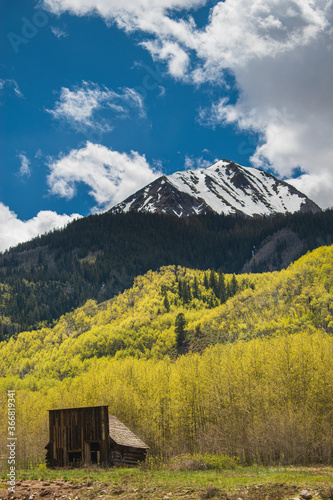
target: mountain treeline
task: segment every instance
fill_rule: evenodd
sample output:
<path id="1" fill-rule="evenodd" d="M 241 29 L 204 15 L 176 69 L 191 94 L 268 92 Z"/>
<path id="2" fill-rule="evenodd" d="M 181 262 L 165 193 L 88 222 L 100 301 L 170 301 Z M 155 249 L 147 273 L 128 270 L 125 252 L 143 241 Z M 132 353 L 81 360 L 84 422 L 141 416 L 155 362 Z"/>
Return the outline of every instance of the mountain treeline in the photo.
<path id="1" fill-rule="evenodd" d="M 0 384 L 1 401 L 5 401 L 7 389 L 16 390 L 19 451 L 20 462 L 43 460 L 47 441 L 48 409 L 92 405 L 108 405 L 110 411 L 141 436 L 155 453 L 166 455 L 190 451 L 223 453 L 239 457 L 243 463 L 288 464 L 333 464 L 333 247 L 322 247 L 304 256 L 284 271 L 262 274 L 228 275 L 221 272 L 193 270 L 177 266 L 169 266 L 136 278 L 132 288 L 102 304 L 90 300 L 82 307 L 62 317 L 53 327 L 27 332 L 0 344 L 1 369 Z M 5 405 L 1 405 L 0 446 L 6 443 Z M 224 288 L 227 292 L 225 299 L 221 293 Z"/>
<path id="2" fill-rule="evenodd" d="M 0 339 L 4 339 L 24 330 L 49 325 L 63 314 L 82 305 L 90 298 L 102 302 L 131 286 L 135 277 L 165 265 L 178 265 L 199 269 L 222 269 L 224 273 L 237 273 L 243 270 L 258 272 L 283 268 L 309 250 L 333 242 L 333 211 L 314 214 L 279 215 L 272 217 L 251 218 L 207 215 L 179 219 L 175 217 L 151 214 L 102 214 L 75 221 L 66 228 L 37 238 L 0 255 Z"/>

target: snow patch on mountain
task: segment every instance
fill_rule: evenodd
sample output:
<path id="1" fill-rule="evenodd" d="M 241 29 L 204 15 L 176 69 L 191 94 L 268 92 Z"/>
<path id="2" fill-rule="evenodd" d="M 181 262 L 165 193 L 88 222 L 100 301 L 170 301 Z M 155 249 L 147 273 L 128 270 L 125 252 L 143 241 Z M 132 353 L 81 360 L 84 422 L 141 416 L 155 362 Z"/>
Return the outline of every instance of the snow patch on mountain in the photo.
<path id="1" fill-rule="evenodd" d="M 243 167 L 227 160 L 220 160 L 211 166 L 206 168 L 176 172 L 168 176 L 162 176 L 111 209 L 115 213 L 123 213 L 131 211 L 172 214 L 180 217 L 210 212 L 228 215 L 237 213 L 249 216 L 259 215 L 263 216 L 278 213 L 292 213 L 305 210 L 315 212 L 320 210 L 317 205 L 290 185 L 261 170 L 249 167 Z"/>

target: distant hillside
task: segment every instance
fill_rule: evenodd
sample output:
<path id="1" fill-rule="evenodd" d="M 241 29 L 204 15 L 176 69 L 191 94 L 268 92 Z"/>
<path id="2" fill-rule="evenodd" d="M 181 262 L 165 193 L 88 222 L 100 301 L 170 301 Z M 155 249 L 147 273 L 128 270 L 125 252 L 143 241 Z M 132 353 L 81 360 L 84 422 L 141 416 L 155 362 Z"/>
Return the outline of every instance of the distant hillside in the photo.
<path id="1" fill-rule="evenodd" d="M 19 246 L 0 256 L 0 338 L 6 338 L 20 331 L 47 325 L 67 312 L 82 305 L 90 298 L 101 302 L 110 298 L 132 285 L 134 277 L 167 265 L 179 265 L 203 270 L 213 268 L 227 273 L 242 272 L 260 272 L 283 268 L 309 250 L 333 242 L 333 211 L 314 213 L 272 216 L 248 219 L 247 217 L 207 215 L 179 218 L 164 215 L 131 213 L 125 214 L 102 214 L 75 221 L 63 230 L 56 231 Z"/>

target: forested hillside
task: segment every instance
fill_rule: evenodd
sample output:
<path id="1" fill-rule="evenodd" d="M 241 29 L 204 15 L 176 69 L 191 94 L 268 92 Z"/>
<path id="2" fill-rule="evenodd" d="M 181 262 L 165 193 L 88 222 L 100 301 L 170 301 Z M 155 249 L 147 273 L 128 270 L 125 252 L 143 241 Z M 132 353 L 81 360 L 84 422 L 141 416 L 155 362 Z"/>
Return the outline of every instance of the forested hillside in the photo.
<path id="1" fill-rule="evenodd" d="M 47 440 L 47 409 L 59 407 L 108 404 L 111 412 L 139 433 L 154 452 L 165 454 L 187 451 L 213 451 L 235 455 L 248 463 L 333 463 L 333 247 L 322 247 L 304 256 L 285 270 L 279 272 L 233 276 L 211 271 L 205 272 L 170 266 L 136 279 L 133 287 L 111 300 L 99 305 L 91 299 L 81 308 L 62 317 L 54 327 L 19 334 L 17 338 L 0 344 L 1 370 L 0 386 L 2 399 L 6 398 L 6 389 L 16 390 L 21 460 L 30 459 L 40 460 Z M 6 439 L 6 425 L 2 424 L 0 437 L 2 444 Z M 4 413 L 0 418 L 5 423 Z"/>
<path id="2" fill-rule="evenodd" d="M 204 270 L 209 268 L 222 269 L 224 273 L 259 272 L 283 268 L 309 250 L 333 242 L 333 211 L 314 214 L 299 214 L 256 218 L 232 217 L 207 215 L 179 219 L 175 217 L 150 214 L 102 214 L 75 221 L 66 228 L 37 238 L 31 242 L 23 244 L 0 256 L 0 339 L 5 339 L 20 331 L 49 325 L 63 314 L 82 305 L 90 298 L 102 302 L 131 286 L 135 277 L 167 265 L 177 265 Z"/>
<path id="3" fill-rule="evenodd" d="M 94 301 L 90 300 L 82 307 L 62 317 L 53 328 L 44 328 L 19 334 L 17 339 L 0 344 L 0 354 L 2 361 L 0 368 L 0 375 L 5 376 L 9 374 L 18 375 L 22 378 L 35 377 L 44 379 L 49 376 L 62 379 L 68 376 L 76 375 L 86 369 L 94 357 L 113 356 L 117 358 L 129 356 L 149 358 L 161 358 L 167 355 L 173 358 L 178 354 L 191 350 L 201 350 L 214 340 L 202 336 L 201 329 L 209 324 L 212 314 L 221 303 L 228 304 L 229 299 L 247 288 L 253 289 L 257 280 L 264 281 L 264 276 L 256 275 L 243 275 L 238 277 L 212 271 L 202 272 L 174 266 L 168 266 L 155 273 L 150 271 L 145 276 L 136 278 L 133 287 L 117 297 L 99 305 Z"/>

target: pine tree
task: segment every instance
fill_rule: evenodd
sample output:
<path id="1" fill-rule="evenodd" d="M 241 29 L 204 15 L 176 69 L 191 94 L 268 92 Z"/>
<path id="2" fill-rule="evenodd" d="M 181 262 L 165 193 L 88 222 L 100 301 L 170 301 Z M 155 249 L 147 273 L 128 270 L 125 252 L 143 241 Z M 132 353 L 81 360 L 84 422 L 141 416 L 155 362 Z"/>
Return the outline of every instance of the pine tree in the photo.
<path id="1" fill-rule="evenodd" d="M 209 287 L 212 288 L 212 289 L 216 296 L 217 294 L 217 288 L 216 275 L 214 269 L 211 269 L 210 273 L 209 282 Z"/>
<path id="2" fill-rule="evenodd" d="M 180 279 L 179 277 L 178 286 L 178 293 L 180 298 L 183 299 L 184 299 L 184 282 L 181 277 Z"/>
<path id="3" fill-rule="evenodd" d="M 235 274 L 233 274 L 230 284 L 230 295 L 233 296 L 237 293 L 238 289 L 238 285 Z"/>
<path id="4" fill-rule="evenodd" d="M 185 282 L 184 285 L 184 303 L 188 304 L 192 299 L 192 293 L 191 288 L 189 282 Z"/>
<path id="5" fill-rule="evenodd" d="M 227 298 L 227 291 L 225 282 L 225 278 L 224 274 L 220 268 L 219 272 L 218 287 L 218 293 L 217 295 L 221 303 L 222 304 L 226 302 Z"/>
<path id="6" fill-rule="evenodd" d="M 166 310 L 168 313 L 170 310 L 170 303 L 167 295 L 166 293 L 164 299 L 163 303 Z"/>
<path id="7" fill-rule="evenodd" d="M 186 338 L 186 330 L 185 332 L 186 321 L 185 317 L 183 313 L 179 313 L 176 318 L 175 321 L 175 328 L 176 338 L 177 350 L 179 350 L 184 345 Z"/>
<path id="8" fill-rule="evenodd" d="M 196 275 L 194 279 L 193 290 L 193 298 L 197 298 L 198 300 L 199 296 L 199 287 L 197 278 Z"/>
<path id="9" fill-rule="evenodd" d="M 206 271 L 204 274 L 204 278 L 203 285 L 206 289 L 209 289 L 209 282 L 208 277 Z"/>

